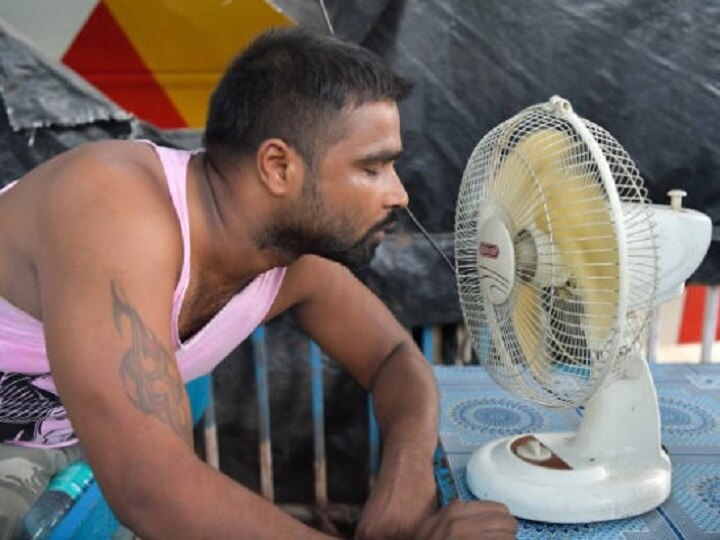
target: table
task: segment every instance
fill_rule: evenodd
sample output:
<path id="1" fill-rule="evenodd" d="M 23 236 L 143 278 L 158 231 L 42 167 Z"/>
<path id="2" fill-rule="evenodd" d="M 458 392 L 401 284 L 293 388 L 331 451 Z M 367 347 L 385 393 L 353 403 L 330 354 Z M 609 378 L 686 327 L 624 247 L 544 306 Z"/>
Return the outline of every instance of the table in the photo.
<path id="1" fill-rule="evenodd" d="M 720 539 L 720 364 L 652 364 L 651 369 L 658 392 L 662 424 L 662 444 L 669 453 L 673 467 L 672 491 L 669 499 L 658 508 L 640 516 L 600 523 L 562 525 L 520 520 L 517 539 L 576 539 L 671 540 L 684 539 L 701 540 Z M 441 503 L 445 504 L 455 498 L 470 500 L 474 498 L 465 483 L 465 466 L 472 452 L 479 446 L 495 438 L 535 431 L 566 431 L 578 425 L 580 417 L 575 409 L 562 411 L 547 409 L 533 404 L 498 387 L 480 367 L 437 367 L 435 371 L 441 397 L 440 447 L 436 456 L 436 471 Z"/>

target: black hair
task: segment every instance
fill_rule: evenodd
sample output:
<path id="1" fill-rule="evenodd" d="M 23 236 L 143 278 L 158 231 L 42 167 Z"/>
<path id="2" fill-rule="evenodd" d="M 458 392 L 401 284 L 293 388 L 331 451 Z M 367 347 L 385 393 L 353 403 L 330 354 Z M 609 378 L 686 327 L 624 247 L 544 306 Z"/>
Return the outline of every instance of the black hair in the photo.
<path id="1" fill-rule="evenodd" d="M 344 110 L 370 102 L 389 100 L 399 102 L 410 93 L 413 84 L 396 73 L 373 53 L 361 47 L 332 37 L 314 34 L 295 28 L 268 31 L 259 37 L 233 61 L 212 94 L 204 137 L 204 144 L 210 156 L 218 154 L 230 157 L 252 155 L 264 140 L 275 137 L 282 139 L 297 151 L 309 166 L 313 166 L 332 120 Z"/>

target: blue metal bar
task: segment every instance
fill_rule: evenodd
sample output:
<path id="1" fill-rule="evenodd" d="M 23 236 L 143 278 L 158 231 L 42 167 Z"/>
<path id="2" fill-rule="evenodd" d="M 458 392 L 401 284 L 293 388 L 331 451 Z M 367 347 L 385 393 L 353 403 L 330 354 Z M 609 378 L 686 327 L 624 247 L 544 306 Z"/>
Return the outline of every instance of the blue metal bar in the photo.
<path id="1" fill-rule="evenodd" d="M 369 451 L 369 488 L 372 489 L 376 477 L 379 471 L 380 461 L 380 433 L 378 424 L 374 413 L 372 395 L 368 395 L 367 403 L 368 413 L 368 429 Z"/>
<path id="2" fill-rule="evenodd" d="M 270 429 L 270 413 L 268 379 L 268 364 L 266 339 L 264 326 L 260 326 L 252 333 L 253 353 L 257 393 L 260 439 L 259 448 L 260 458 L 261 494 L 270 501 L 274 501 L 272 459 Z"/>
<path id="3" fill-rule="evenodd" d="M 212 376 L 208 374 L 191 381 L 186 386 L 193 417 L 193 425 L 202 420 L 205 449 L 206 462 L 215 469 L 219 471 L 219 456 L 215 415 L 215 404 L 214 400 Z"/>
<path id="4" fill-rule="evenodd" d="M 321 350 L 315 342 L 311 341 L 310 346 L 311 381 L 312 397 L 312 409 L 314 440 L 314 468 L 315 496 L 318 509 L 322 512 L 327 508 L 328 501 L 327 488 L 327 470 L 325 448 L 324 413 L 323 367 Z"/>
<path id="5" fill-rule="evenodd" d="M 216 411 L 214 397 L 214 393 L 212 381 L 212 377 L 208 375 L 208 387 L 209 399 L 206 410 L 203 415 L 203 429 L 205 448 L 205 458 L 207 463 L 216 470 L 220 470 L 219 455 L 219 450 L 216 420 Z"/>
<path id="6" fill-rule="evenodd" d="M 434 327 L 428 326 L 423 326 L 421 334 L 421 345 L 422 353 L 431 364 L 434 363 L 435 349 L 435 344 Z"/>

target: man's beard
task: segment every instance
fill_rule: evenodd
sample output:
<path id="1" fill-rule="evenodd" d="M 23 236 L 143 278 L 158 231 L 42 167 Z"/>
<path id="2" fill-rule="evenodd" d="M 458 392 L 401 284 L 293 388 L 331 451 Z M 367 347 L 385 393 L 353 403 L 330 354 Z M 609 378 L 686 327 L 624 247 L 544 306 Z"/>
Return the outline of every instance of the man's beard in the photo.
<path id="1" fill-rule="evenodd" d="M 331 234 L 319 235 L 315 237 L 308 253 L 320 256 L 339 263 L 347 267 L 354 272 L 360 271 L 367 267 L 373 259 L 380 242 L 374 236 L 394 222 L 394 217 L 391 213 L 387 218 L 370 228 L 360 239 L 348 246 L 339 240 L 339 236 L 335 236 Z"/>
<path id="2" fill-rule="evenodd" d="M 395 216 L 393 211 L 384 219 L 370 228 L 360 239 L 353 241 L 353 227 L 344 216 L 330 216 L 325 211 L 321 200 L 316 196 L 310 194 L 309 211 L 299 212 L 299 215 L 289 216 L 277 222 L 260 237 L 258 244 L 261 248 L 273 250 L 282 258 L 292 260 L 306 254 L 317 255 L 342 264 L 354 272 L 360 272 L 370 264 L 380 242 L 375 238 L 376 234 L 394 223 Z"/>

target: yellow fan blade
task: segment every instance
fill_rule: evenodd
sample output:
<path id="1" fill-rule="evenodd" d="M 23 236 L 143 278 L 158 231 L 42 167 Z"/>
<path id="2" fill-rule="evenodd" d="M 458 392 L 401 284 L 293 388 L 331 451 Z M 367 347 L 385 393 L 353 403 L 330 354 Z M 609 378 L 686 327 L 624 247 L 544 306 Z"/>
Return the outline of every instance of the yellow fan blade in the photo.
<path id="1" fill-rule="evenodd" d="M 534 209 L 542 206 L 542 196 L 535 188 L 531 172 L 526 165 L 521 156 L 513 151 L 504 161 L 493 181 L 491 187 L 495 192 L 494 199 L 499 202 L 512 218 L 518 231 L 525 228 L 535 220 Z"/>
<path id="2" fill-rule="evenodd" d="M 584 300 L 585 324 L 590 347 L 600 351 L 614 326 L 619 295 L 617 284 L 619 277 L 619 263 L 615 231 L 608 201 L 601 186 L 601 181 L 595 170 L 576 166 L 557 167 L 550 163 L 547 167 L 539 170 L 536 180 L 544 193 L 546 212 L 536 214 L 536 226 L 550 236 L 574 285 L 574 292 Z M 569 149 L 571 140 L 566 137 Z"/>
<path id="3" fill-rule="evenodd" d="M 614 229 L 607 203 L 597 184 L 586 178 L 582 180 L 586 185 L 584 193 L 596 191 L 596 195 L 586 199 L 574 191 L 569 191 L 553 199 L 558 203 L 551 203 L 548 213 L 553 224 L 553 240 L 557 246 L 566 267 L 575 283 L 575 293 L 583 298 L 586 322 L 590 347 L 596 350 L 602 349 L 603 345 L 614 325 L 619 297 L 618 282 L 619 276 L 618 253 Z"/>
<path id="4" fill-rule="evenodd" d="M 490 187 L 496 200 L 500 202 L 514 221 L 518 231 L 522 230 L 544 214 L 543 195 L 542 185 L 537 184 L 537 175 L 557 167 L 554 165 L 567 156 L 571 148 L 571 140 L 563 133 L 555 129 L 549 128 L 531 134 L 512 148 L 496 174 Z"/>
<path id="5" fill-rule="evenodd" d="M 541 375 L 547 371 L 547 367 L 543 361 L 544 353 L 541 346 L 539 329 L 540 305 L 539 290 L 531 285 L 522 282 L 517 285 L 517 293 L 516 302 L 511 317 L 517 339 L 524 357 L 536 380 L 542 380 Z"/>
<path id="6" fill-rule="evenodd" d="M 576 143 L 571 136 L 557 129 L 547 128 L 530 134 L 511 149 L 494 178 L 490 189 L 515 222 L 518 231 L 533 225 L 550 237 L 574 285 L 574 292 L 583 298 L 588 341 L 594 350 L 601 350 L 615 323 L 618 298 L 619 260 L 611 212 L 595 167 L 570 165 Z M 527 358 L 541 359 L 538 354 L 527 354 L 539 346 L 526 336 L 519 339 Z M 527 287 L 532 292 L 520 292 L 516 309 L 532 301 L 528 294 L 538 294 Z"/>

